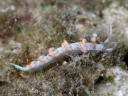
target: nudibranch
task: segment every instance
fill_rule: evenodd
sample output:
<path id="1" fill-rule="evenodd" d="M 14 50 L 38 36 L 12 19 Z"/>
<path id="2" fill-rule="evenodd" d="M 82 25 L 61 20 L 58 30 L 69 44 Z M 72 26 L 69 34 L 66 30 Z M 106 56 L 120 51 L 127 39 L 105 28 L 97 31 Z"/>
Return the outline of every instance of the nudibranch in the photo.
<path id="1" fill-rule="evenodd" d="M 106 43 L 108 43 L 112 34 L 112 28 L 110 25 L 109 34 L 109 35 L 107 39 L 101 44 L 97 44 L 96 42 L 97 34 L 93 34 L 92 39 L 91 37 L 91 42 L 87 42 L 87 40 L 83 38 L 80 42 L 70 43 L 68 43 L 65 39 L 64 41 L 61 45 L 61 47 L 54 49 L 56 48 L 51 48 L 48 50 L 48 54 L 45 56 L 43 56 L 43 55 L 39 57 L 36 61 L 33 61 L 29 64 L 25 66 L 21 66 L 16 64 L 11 63 L 9 63 L 17 69 L 21 71 L 32 72 L 38 71 L 42 69 L 45 69 L 48 65 L 49 67 L 51 63 L 52 64 L 58 61 L 64 57 L 68 55 L 74 54 L 85 53 L 89 51 L 94 51 L 92 50 L 99 51 L 112 51 L 113 48 L 107 48 L 105 47 Z"/>

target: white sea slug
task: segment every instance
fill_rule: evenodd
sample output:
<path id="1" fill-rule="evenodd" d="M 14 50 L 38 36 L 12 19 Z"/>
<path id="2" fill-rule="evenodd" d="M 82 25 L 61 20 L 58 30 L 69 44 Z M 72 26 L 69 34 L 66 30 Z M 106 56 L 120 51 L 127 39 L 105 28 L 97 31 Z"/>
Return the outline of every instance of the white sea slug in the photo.
<path id="1" fill-rule="evenodd" d="M 96 41 L 97 34 L 93 34 L 92 39 L 91 37 L 91 41 L 90 43 L 85 40 L 87 39 L 82 39 L 81 42 L 72 43 L 68 43 L 65 39 L 64 41 L 61 45 L 61 47 L 54 49 L 55 48 L 51 48 L 48 50 L 48 54 L 45 56 L 40 56 L 36 61 L 32 61 L 31 63 L 27 65 L 22 67 L 22 66 L 16 64 L 10 63 L 8 64 L 10 64 L 16 68 L 17 69 L 21 71 L 32 72 L 41 70 L 46 68 L 52 64 L 58 61 L 64 57 L 68 55 L 74 54 L 85 53 L 88 51 L 93 51 L 91 50 L 100 51 L 111 51 L 114 49 L 112 48 L 106 48 L 105 46 L 109 41 L 112 34 L 112 28 L 110 25 L 109 34 L 109 35 L 107 39 L 101 44 L 97 44 Z"/>

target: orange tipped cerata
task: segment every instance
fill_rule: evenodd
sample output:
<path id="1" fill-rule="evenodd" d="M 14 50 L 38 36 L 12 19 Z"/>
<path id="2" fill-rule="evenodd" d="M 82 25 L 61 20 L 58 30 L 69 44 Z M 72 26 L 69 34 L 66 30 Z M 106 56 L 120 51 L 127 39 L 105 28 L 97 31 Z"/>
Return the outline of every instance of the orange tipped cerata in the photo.
<path id="1" fill-rule="evenodd" d="M 44 56 L 40 56 L 40 58 L 39 56 L 37 60 L 45 63 L 46 61 L 44 58 Z"/>
<path id="2" fill-rule="evenodd" d="M 65 39 L 64 41 L 61 45 L 61 47 L 62 47 L 66 50 L 70 50 L 69 44 Z"/>
<path id="3" fill-rule="evenodd" d="M 63 47 L 67 46 L 68 45 L 70 44 L 65 40 L 64 41 L 61 45 Z"/>
<path id="4" fill-rule="evenodd" d="M 86 52 L 86 50 L 84 46 L 85 46 L 85 44 L 87 43 L 87 40 L 86 39 L 81 39 L 80 45 L 81 45 L 81 51 L 84 53 Z M 83 48 L 84 47 L 84 48 Z"/>
<path id="5" fill-rule="evenodd" d="M 51 56 L 54 57 L 59 55 L 53 51 L 56 49 L 52 48 L 49 48 L 48 52 L 48 56 Z"/>

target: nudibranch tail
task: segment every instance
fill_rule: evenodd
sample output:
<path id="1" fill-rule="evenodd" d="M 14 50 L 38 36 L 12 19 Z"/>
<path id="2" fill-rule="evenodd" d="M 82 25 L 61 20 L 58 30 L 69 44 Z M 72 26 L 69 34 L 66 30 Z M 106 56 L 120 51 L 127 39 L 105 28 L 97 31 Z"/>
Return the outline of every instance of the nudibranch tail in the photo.
<path id="1" fill-rule="evenodd" d="M 25 66 L 23 67 L 19 65 L 12 63 L 8 63 L 13 66 L 17 69 L 21 71 L 26 71 L 27 69 L 27 67 Z"/>

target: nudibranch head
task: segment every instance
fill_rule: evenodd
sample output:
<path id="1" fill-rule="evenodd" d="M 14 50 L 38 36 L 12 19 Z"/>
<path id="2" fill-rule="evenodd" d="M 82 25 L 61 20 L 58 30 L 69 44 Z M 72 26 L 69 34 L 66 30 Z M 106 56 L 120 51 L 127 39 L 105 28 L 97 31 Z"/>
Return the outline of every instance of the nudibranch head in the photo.
<path id="1" fill-rule="evenodd" d="M 94 43 L 96 43 L 97 34 L 95 32 L 92 36 L 91 41 Z"/>
<path id="2" fill-rule="evenodd" d="M 97 34 L 95 33 L 94 32 L 93 37 L 97 37 Z"/>

